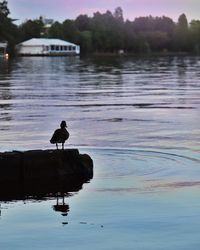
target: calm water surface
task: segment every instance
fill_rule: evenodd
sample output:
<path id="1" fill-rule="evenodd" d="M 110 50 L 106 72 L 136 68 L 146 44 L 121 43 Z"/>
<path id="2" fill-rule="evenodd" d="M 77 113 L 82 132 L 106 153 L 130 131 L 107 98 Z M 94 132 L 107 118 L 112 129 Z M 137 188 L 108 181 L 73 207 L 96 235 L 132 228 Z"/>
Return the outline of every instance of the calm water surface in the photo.
<path id="1" fill-rule="evenodd" d="M 81 59 L 77 57 L 38 58 L 21 58 L 11 61 L 0 61 L 0 151 L 36 149 L 40 148 L 45 149 L 52 148 L 48 141 L 62 119 L 67 120 L 70 136 L 67 146 L 79 148 L 80 152 L 90 154 L 94 161 L 94 177 L 90 183 L 86 183 L 80 191 L 72 192 L 65 197 L 65 203 L 69 205 L 67 217 L 53 210 L 57 197 L 45 198 L 39 201 L 29 198 L 24 201 L 1 202 L 0 233 L 0 249 L 112 249 L 116 250 L 137 249 L 147 250 L 168 249 L 191 249 L 195 250 L 200 248 L 200 126 L 200 57 L 192 57 L 104 58 L 88 58 Z"/>

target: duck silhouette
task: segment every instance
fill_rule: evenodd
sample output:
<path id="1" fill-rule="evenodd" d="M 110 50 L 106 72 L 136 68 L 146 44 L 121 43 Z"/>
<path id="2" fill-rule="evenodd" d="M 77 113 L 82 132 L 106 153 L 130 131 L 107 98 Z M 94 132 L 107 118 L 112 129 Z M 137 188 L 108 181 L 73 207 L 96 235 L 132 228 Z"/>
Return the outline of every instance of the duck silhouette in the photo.
<path id="1" fill-rule="evenodd" d="M 67 126 L 65 121 L 62 121 L 60 125 L 60 128 L 55 130 L 52 137 L 50 141 L 50 143 L 55 144 L 56 144 L 56 148 L 58 149 L 58 143 L 62 143 L 62 149 L 64 149 L 64 145 L 65 141 L 69 138 L 69 133 L 66 128 Z"/>

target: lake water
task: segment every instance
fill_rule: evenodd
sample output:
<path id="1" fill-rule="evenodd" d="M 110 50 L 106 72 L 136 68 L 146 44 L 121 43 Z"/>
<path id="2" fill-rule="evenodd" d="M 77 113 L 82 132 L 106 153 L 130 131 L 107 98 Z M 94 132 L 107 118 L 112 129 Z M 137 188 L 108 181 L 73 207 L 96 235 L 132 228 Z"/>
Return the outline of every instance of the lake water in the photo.
<path id="1" fill-rule="evenodd" d="M 0 151 L 39 149 L 53 148 L 49 141 L 53 131 L 58 127 L 61 120 L 66 120 L 70 136 L 65 147 L 78 148 L 81 153 L 88 153 L 94 161 L 94 177 L 89 183 L 85 183 L 80 190 L 66 195 L 65 202 L 69 207 L 65 216 L 53 209 L 57 201 L 56 195 L 39 200 L 28 197 L 24 200 L 1 201 L 0 232 L 0 249 L 70 249 L 143 250 L 185 250 L 196 250 L 200 248 L 200 82 L 200 57 L 100 57 L 96 58 L 62 57 L 26 57 L 8 61 L 0 60 Z"/>

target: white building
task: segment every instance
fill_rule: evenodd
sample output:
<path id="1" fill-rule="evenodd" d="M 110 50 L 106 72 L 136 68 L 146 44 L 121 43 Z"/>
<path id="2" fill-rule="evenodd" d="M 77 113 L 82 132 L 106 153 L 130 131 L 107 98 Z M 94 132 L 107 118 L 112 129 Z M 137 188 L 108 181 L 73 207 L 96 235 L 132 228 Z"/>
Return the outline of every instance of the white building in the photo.
<path id="1" fill-rule="evenodd" d="M 41 36 L 42 35 L 48 34 L 49 30 L 53 24 L 54 22 L 54 20 L 49 18 L 47 18 L 44 16 L 40 16 L 40 18 L 39 18 L 42 22 L 44 26 L 43 27 L 43 32 L 41 32 Z"/>
<path id="2" fill-rule="evenodd" d="M 38 38 L 33 38 L 31 39 L 23 42 L 17 45 L 17 50 L 19 55 L 28 55 L 26 56 L 33 55 L 52 56 L 57 55 L 55 56 L 64 55 L 76 55 L 80 54 L 80 46 L 77 45 L 63 40 L 58 39 Z"/>
<path id="3" fill-rule="evenodd" d="M 40 16 L 40 20 L 43 22 L 44 26 L 44 28 L 48 28 L 47 29 L 51 27 L 53 25 L 54 21 L 53 19 L 47 18 L 44 16 Z"/>

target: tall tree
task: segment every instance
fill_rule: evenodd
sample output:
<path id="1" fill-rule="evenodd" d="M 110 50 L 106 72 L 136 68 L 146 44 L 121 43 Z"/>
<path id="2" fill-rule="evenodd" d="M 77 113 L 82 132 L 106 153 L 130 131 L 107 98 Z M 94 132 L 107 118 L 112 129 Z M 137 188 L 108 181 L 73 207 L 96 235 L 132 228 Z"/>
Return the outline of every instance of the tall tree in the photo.
<path id="1" fill-rule="evenodd" d="M 184 32 L 188 30 L 188 23 L 187 18 L 185 14 L 181 14 L 178 19 L 178 22 L 177 27 Z"/>
<path id="2" fill-rule="evenodd" d="M 120 21 L 123 22 L 124 20 L 123 15 L 123 11 L 121 7 L 117 7 L 114 12 L 113 14 L 114 18 L 115 18 Z"/>
<path id="3" fill-rule="evenodd" d="M 0 41 L 6 40 L 7 38 L 7 33 L 6 29 L 10 27 L 11 23 L 11 19 L 8 18 L 8 16 L 10 12 L 7 6 L 7 1 L 3 1 L 1 2 L 0 3 Z"/>
<path id="4" fill-rule="evenodd" d="M 194 52 L 198 53 L 199 55 L 200 51 L 200 20 L 192 20 L 190 24 L 190 28 L 191 36 L 192 44 Z"/>
<path id="5" fill-rule="evenodd" d="M 124 47 L 127 52 L 134 52 L 138 50 L 137 47 L 138 49 L 138 44 L 136 40 L 136 35 L 134 31 L 133 22 L 132 22 L 128 20 L 127 19 L 124 25 L 124 34 L 123 32 L 124 40 Z"/>
<path id="6" fill-rule="evenodd" d="M 7 16 L 11 13 L 10 12 L 7 5 L 9 3 L 5 0 L 1 1 L 3 2 L 0 2 L 0 14 L 4 15 L 5 17 L 9 17 Z"/>
<path id="7" fill-rule="evenodd" d="M 181 51 L 189 51 L 191 47 L 190 44 L 189 30 L 187 18 L 185 14 L 181 14 L 178 19 L 178 22 L 176 26 L 175 37 L 175 49 Z"/>
<path id="8" fill-rule="evenodd" d="M 17 26 L 12 23 L 12 19 L 7 16 L 11 13 L 10 12 L 7 5 L 7 0 L 6 2 L 5 0 L 0 2 L 0 41 L 4 41 L 8 42 L 8 53 L 10 54 L 14 54 L 14 50 L 15 44 L 18 38 L 18 35 Z"/>

